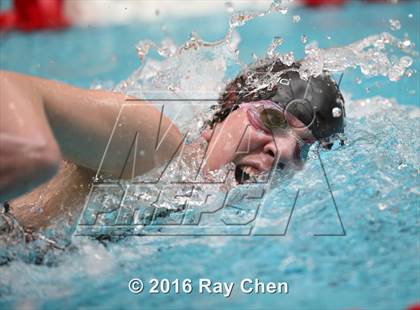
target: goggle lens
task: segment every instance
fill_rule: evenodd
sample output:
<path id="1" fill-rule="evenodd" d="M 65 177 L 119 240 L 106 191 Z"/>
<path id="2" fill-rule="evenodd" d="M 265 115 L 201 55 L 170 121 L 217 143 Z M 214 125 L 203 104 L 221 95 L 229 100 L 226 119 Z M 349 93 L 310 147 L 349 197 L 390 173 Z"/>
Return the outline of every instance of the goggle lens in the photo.
<path id="1" fill-rule="evenodd" d="M 287 121 L 285 118 L 284 114 L 280 111 L 276 109 L 270 108 L 263 108 L 259 113 L 260 120 L 263 125 L 268 129 L 278 129 L 276 128 L 286 129 L 288 125 Z"/>

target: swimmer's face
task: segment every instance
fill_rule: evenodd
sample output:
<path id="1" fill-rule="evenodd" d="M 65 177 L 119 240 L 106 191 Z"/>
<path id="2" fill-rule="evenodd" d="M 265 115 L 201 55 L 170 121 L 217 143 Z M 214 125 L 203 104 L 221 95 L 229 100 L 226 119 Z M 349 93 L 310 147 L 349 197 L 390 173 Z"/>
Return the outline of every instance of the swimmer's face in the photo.
<path id="1" fill-rule="evenodd" d="M 287 129 L 274 129 L 269 132 L 261 130 L 258 126 L 252 125 L 246 108 L 241 107 L 229 114 L 225 120 L 217 124 L 211 129 L 208 127 L 202 134 L 204 138 L 208 143 L 206 158 L 205 170 L 216 170 L 228 163 L 232 162 L 249 176 L 261 174 L 272 170 L 276 164 L 281 167 L 298 167 L 302 165 L 300 153 L 303 145 L 313 143 L 315 139 L 309 130 L 294 116 L 286 113 L 285 116 L 289 125 Z"/>

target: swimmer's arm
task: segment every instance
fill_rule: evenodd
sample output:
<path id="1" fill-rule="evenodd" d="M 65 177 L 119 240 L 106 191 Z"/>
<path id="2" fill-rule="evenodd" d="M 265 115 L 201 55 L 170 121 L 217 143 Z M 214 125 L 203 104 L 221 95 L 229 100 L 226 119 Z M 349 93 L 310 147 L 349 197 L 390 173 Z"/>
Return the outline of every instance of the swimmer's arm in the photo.
<path id="1" fill-rule="evenodd" d="M 9 72 L 2 72 L 1 75 L 20 88 L 21 96 L 26 96 L 26 100 L 32 105 L 43 107 L 44 113 L 61 150 L 63 157 L 77 164 L 94 170 L 98 169 L 109 141 L 111 141 L 101 167 L 101 171 L 116 177 L 120 176 L 125 161 L 133 144 L 134 138 L 138 132 L 138 148 L 134 174 L 139 175 L 146 172 L 172 157 L 182 142 L 182 137 L 176 126 L 166 117 L 162 117 L 161 112 L 149 104 L 138 102 L 127 102 L 125 95 L 106 91 L 84 90 L 61 83 Z M 159 131 L 161 136 L 166 133 L 165 138 L 156 151 Z M 126 170 L 124 176 L 129 176 Z"/>
<path id="2" fill-rule="evenodd" d="M 48 180 L 57 172 L 61 159 L 60 151 L 53 134 L 48 124 L 46 115 L 39 95 L 33 88 L 26 84 L 18 85 L 4 73 L 0 70 L 0 202 L 10 200 L 30 190 Z"/>
<path id="3" fill-rule="evenodd" d="M 137 132 L 137 155 L 134 175 L 141 175 L 159 165 L 172 157 L 182 142 L 182 137 L 177 127 L 154 106 L 144 101 L 126 101 L 132 99 L 123 94 L 106 91 L 80 89 L 62 83 L 29 77 L 31 83 L 35 85 L 42 96 L 47 116 L 65 158 L 81 166 L 95 170 L 101 165 L 101 172 L 109 174 L 114 177 L 120 177 L 128 157 L 131 162 Z M 128 161 L 122 177 L 130 177 L 132 163 Z M 165 132 L 166 134 L 164 140 L 160 141 Z M 161 138 L 158 142 L 158 133 Z M 104 156 L 104 162 L 100 162 Z"/>

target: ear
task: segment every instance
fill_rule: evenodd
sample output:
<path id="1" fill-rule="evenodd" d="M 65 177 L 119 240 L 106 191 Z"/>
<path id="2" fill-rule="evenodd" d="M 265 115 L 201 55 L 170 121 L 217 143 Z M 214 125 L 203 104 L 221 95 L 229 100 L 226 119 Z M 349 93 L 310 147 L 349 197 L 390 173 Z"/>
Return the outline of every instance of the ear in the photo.
<path id="1" fill-rule="evenodd" d="M 213 134 L 214 128 L 210 128 L 210 126 L 207 126 L 205 130 L 201 133 L 201 136 L 208 142 L 209 142 Z"/>

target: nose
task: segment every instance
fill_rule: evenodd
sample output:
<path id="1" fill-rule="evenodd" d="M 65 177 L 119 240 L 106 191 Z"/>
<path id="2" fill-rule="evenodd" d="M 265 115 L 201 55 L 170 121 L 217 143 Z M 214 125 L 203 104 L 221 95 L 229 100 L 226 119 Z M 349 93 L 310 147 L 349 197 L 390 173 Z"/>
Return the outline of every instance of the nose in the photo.
<path id="1" fill-rule="evenodd" d="M 300 156 L 300 151 L 298 142 L 294 138 L 286 137 L 277 138 L 273 139 L 268 143 L 264 145 L 263 151 L 264 155 L 273 163 L 277 161 L 279 166 L 283 168 L 285 166 L 291 163 L 295 163 L 299 160 Z"/>
<path id="2" fill-rule="evenodd" d="M 278 149 L 274 140 L 271 141 L 265 145 L 263 150 L 264 154 L 271 158 L 273 161 L 276 160 L 278 152 Z"/>

